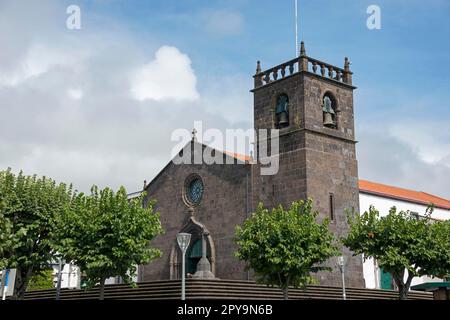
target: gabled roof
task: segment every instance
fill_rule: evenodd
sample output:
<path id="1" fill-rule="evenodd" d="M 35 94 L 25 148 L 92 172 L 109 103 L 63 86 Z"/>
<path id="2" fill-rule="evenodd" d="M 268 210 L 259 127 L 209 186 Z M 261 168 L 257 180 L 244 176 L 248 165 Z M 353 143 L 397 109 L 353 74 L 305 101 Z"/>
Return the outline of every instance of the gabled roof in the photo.
<path id="1" fill-rule="evenodd" d="M 193 144 L 196 144 L 201 145 L 202 149 L 204 148 L 208 148 L 215 151 L 223 154 L 227 156 L 235 159 L 244 163 L 245 164 L 249 164 L 252 159 L 250 156 L 242 155 L 240 154 L 227 151 L 222 151 L 211 147 L 203 143 L 196 140 L 190 140 L 184 147 L 180 149 L 180 151 L 185 149 L 186 147 L 191 146 L 191 148 Z M 170 160 L 164 167 L 149 183 L 144 186 L 144 190 L 145 189 L 153 183 L 166 169 L 173 161 L 173 160 L 176 156 Z"/>
<path id="2" fill-rule="evenodd" d="M 428 205 L 433 204 L 437 208 L 445 209 L 450 211 L 450 201 L 446 199 L 424 192 L 411 190 L 392 186 L 379 183 L 372 182 L 365 180 L 359 180 L 359 186 L 360 192 L 365 193 L 391 198 L 419 204 Z"/>

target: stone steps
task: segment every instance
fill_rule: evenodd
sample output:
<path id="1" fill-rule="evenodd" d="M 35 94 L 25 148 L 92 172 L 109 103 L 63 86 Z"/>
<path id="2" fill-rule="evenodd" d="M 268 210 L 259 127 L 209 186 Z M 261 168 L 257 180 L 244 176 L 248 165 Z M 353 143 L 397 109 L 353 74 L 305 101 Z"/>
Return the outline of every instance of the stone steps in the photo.
<path id="1" fill-rule="evenodd" d="M 186 284 L 186 295 L 187 299 L 218 299 L 255 300 L 282 299 L 282 294 L 280 289 L 258 284 L 248 281 L 187 279 Z M 165 300 L 167 299 L 176 300 L 180 299 L 181 284 L 180 280 L 167 280 L 139 283 L 135 289 L 128 285 L 108 285 L 105 289 L 105 299 L 136 300 Z M 342 300 L 342 288 L 337 287 L 315 286 L 308 286 L 306 290 L 296 289 L 292 288 L 289 292 L 290 299 L 327 299 Z M 379 299 L 397 299 L 398 295 L 396 291 L 354 288 L 346 288 L 347 298 L 356 300 Z M 97 287 L 87 291 L 72 289 L 63 289 L 61 292 L 61 300 L 98 299 L 99 291 Z M 55 299 L 56 294 L 55 290 L 44 290 L 40 291 L 27 292 L 24 299 L 31 300 Z M 409 299 L 433 300 L 432 294 L 423 292 L 410 292 Z"/>

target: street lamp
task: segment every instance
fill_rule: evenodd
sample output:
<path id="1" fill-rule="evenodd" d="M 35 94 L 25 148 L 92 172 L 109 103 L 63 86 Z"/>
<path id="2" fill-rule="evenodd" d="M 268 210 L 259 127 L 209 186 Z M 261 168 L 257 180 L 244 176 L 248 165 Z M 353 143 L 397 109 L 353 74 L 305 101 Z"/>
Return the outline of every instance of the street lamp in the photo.
<path id="1" fill-rule="evenodd" d="M 0 300 L 5 300 L 6 292 L 8 283 L 9 274 L 10 270 L 8 269 L 4 269 L 6 270 L 1 271 L 1 276 L 0 295 Z"/>
<path id="2" fill-rule="evenodd" d="M 341 273 L 342 279 L 342 286 L 343 290 L 342 292 L 343 296 L 343 300 L 346 300 L 345 280 L 345 262 L 346 264 L 345 257 L 343 256 L 339 256 L 337 262 L 339 268 Z"/>
<path id="3" fill-rule="evenodd" d="M 180 248 L 182 252 L 182 295 L 181 300 L 185 300 L 185 257 L 186 251 L 189 245 L 191 237 L 191 234 L 187 233 L 178 233 L 177 236 L 177 241 Z"/>
<path id="4" fill-rule="evenodd" d="M 58 257 L 58 274 L 57 281 L 56 296 L 56 300 L 60 300 L 61 289 L 62 275 L 63 264 L 65 264 L 65 261 L 60 257 Z"/>

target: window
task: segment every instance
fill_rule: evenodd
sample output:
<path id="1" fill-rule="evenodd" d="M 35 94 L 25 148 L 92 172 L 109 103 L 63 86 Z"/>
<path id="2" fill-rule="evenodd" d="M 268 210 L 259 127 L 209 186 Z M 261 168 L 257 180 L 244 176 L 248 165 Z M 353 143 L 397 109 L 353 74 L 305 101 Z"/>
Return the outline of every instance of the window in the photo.
<path id="1" fill-rule="evenodd" d="M 334 222 L 334 196 L 331 192 L 329 195 L 329 211 L 330 221 Z"/>
<path id="2" fill-rule="evenodd" d="M 188 193 L 187 191 L 189 201 L 194 204 L 198 204 L 200 201 L 202 197 L 204 188 L 203 185 L 202 181 L 199 179 L 195 179 L 190 182 L 190 183 L 188 187 Z"/>
<path id="3" fill-rule="evenodd" d="M 202 179 L 196 174 L 191 174 L 185 181 L 185 182 L 183 190 L 183 197 L 185 202 L 188 207 L 196 206 L 199 205 L 202 199 L 204 192 L 204 185 Z"/>

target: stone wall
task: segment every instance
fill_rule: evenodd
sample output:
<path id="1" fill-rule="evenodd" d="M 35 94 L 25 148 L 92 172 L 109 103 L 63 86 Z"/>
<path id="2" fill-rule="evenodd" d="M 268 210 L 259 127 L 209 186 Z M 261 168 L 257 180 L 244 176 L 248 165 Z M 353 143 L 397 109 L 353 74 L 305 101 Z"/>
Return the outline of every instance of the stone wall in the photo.
<path id="1" fill-rule="evenodd" d="M 158 237 L 150 244 L 162 250 L 162 257 L 140 268 L 141 275 L 140 280 L 145 281 L 170 279 L 170 258 L 172 249 L 175 248 L 177 254 L 181 254 L 176 243 L 176 235 L 188 222 L 191 216 L 188 206 L 183 199 L 183 191 L 186 179 L 192 174 L 198 174 L 204 182 L 204 195 L 199 205 L 195 207 L 194 216 L 195 220 L 204 225 L 210 233 L 215 253 L 215 273 L 216 277 L 227 279 L 247 279 L 247 274 L 244 270 L 244 265 L 234 257 L 236 246 L 233 239 L 236 225 L 241 224 L 247 218 L 247 179 L 250 179 L 250 170 L 248 164 L 238 164 L 232 165 L 222 164 L 205 165 L 186 164 L 176 165 L 170 162 L 147 188 L 147 199 L 157 199 L 157 204 L 155 208 L 160 212 L 162 225 L 166 233 Z M 178 262 L 182 261 L 178 257 Z"/>
<path id="2" fill-rule="evenodd" d="M 330 229 L 339 237 L 344 235 L 349 231 L 346 216 L 346 210 L 359 212 L 358 170 L 355 149 L 353 107 L 353 88 L 342 84 L 337 84 L 330 80 L 325 80 L 317 76 L 305 73 L 304 79 L 305 87 L 305 111 L 306 135 L 305 141 L 306 155 L 307 196 L 314 199 L 316 208 L 321 212 L 323 217 L 330 217 L 330 195 L 333 195 L 334 218 L 330 225 Z M 341 249 L 347 259 L 346 269 L 347 273 L 346 281 L 351 287 L 364 287 L 361 256 L 353 257 L 347 249 L 343 247 Z M 337 129 L 324 127 L 321 104 L 323 97 L 325 93 L 330 93 L 337 101 Z M 330 261 L 328 265 L 334 269 L 332 273 L 326 272 L 318 274 L 318 278 L 321 283 L 328 285 L 339 285 L 341 281 L 340 271 L 336 267 L 336 261 Z"/>

